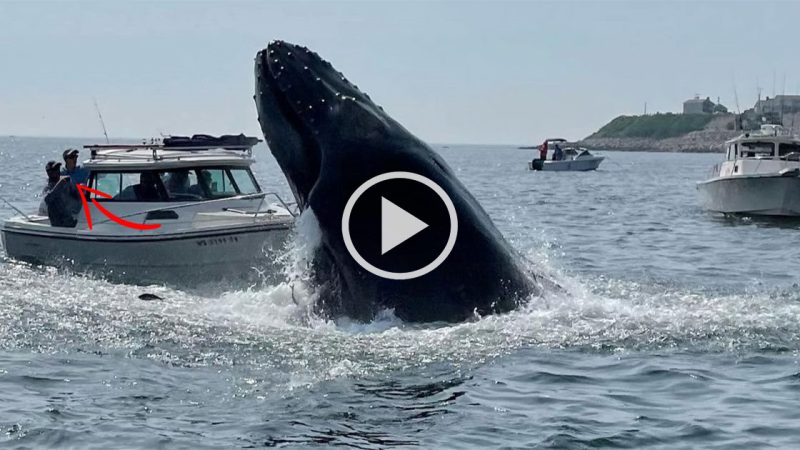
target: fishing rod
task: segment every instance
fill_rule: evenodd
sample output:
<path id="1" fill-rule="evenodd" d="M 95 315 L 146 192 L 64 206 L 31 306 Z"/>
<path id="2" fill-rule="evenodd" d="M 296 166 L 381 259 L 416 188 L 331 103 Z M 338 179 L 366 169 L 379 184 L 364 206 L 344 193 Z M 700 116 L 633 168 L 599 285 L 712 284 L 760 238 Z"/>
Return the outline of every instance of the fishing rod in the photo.
<path id="1" fill-rule="evenodd" d="M 94 105 L 96 109 L 99 118 L 104 134 L 106 142 L 106 144 L 110 144 L 109 139 L 106 127 L 100 110 L 97 102 L 96 98 L 93 98 Z"/>
<path id="2" fill-rule="evenodd" d="M 7 200 L 4 197 L 0 196 L 0 199 L 15 211 L 23 216 L 29 221 L 31 220 L 29 216 L 19 209 L 12 204 Z"/>

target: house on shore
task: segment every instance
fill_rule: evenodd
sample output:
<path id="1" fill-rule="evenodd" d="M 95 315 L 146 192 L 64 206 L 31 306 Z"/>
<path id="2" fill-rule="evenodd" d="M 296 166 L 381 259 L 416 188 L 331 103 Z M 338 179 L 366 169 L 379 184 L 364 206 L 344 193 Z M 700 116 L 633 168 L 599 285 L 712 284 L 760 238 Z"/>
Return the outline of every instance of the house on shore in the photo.
<path id="1" fill-rule="evenodd" d="M 700 99 L 698 95 L 693 98 L 683 102 L 683 114 L 723 114 L 728 112 L 727 108 L 720 103 L 714 103 L 708 96 L 704 99 Z"/>

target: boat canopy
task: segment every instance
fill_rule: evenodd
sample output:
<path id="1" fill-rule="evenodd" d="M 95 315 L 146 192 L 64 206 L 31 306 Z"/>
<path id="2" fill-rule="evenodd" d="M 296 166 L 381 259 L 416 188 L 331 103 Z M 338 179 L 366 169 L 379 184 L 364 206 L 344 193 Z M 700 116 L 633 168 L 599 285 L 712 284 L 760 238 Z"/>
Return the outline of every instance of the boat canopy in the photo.
<path id="1" fill-rule="evenodd" d="M 201 164 L 223 164 L 248 165 L 252 163 L 252 148 L 262 140 L 242 134 L 234 135 L 213 136 L 201 134 L 190 136 L 172 136 L 139 144 L 105 144 L 83 145 L 85 149 L 91 150 L 90 158 L 83 163 L 92 170 L 102 167 L 113 166 L 118 168 L 124 166 L 131 169 L 136 169 L 172 166 L 187 166 Z"/>
<path id="2" fill-rule="evenodd" d="M 202 134 L 196 134 L 190 137 L 186 136 L 171 136 L 163 139 L 163 148 L 173 150 L 195 150 L 205 148 L 222 148 L 232 150 L 244 150 L 252 147 L 262 140 L 255 137 L 248 137 L 243 134 L 235 135 L 223 135 L 218 137 Z"/>

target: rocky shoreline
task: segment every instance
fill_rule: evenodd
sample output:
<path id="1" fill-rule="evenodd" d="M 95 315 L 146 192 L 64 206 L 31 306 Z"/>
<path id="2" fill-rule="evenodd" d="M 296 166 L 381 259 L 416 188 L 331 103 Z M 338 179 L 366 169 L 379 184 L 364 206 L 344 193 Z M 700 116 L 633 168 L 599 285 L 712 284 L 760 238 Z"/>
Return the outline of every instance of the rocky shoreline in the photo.
<path id="1" fill-rule="evenodd" d="M 711 122 L 705 129 L 691 132 L 679 137 L 661 139 L 621 137 L 589 137 L 577 142 L 577 145 L 593 150 L 634 151 L 659 152 L 715 153 L 724 152 L 724 143 L 742 133 L 742 131 L 728 130 L 726 125 L 731 120 L 725 116 Z M 800 125 L 800 113 L 792 115 L 788 113 L 783 119 L 784 128 L 797 130 Z"/>
<path id="2" fill-rule="evenodd" d="M 636 138 L 588 138 L 578 142 L 578 145 L 589 149 L 596 150 L 637 151 L 663 152 L 715 153 L 724 151 L 724 142 L 741 134 L 737 131 L 709 131 L 703 130 L 689 133 L 684 136 L 664 139 Z"/>

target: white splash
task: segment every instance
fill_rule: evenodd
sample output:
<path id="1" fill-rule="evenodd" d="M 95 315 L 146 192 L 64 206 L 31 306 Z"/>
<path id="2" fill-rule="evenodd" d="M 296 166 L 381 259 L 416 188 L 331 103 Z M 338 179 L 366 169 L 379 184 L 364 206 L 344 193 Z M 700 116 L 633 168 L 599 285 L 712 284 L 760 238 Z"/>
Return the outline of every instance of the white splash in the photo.
<path id="1" fill-rule="evenodd" d="M 796 292 L 763 292 L 720 294 L 565 274 L 538 259 L 537 270 L 543 269 L 565 289 L 546 293 L 513 312 L 456 324 L 405 324 L 388 310 L 366 324 L 344 318 L 329 322 L 311 314 L 315 294 L 308 284 L 308 270 L 320 237 L 314 214 L 304 214 L 298 221 L 296 234 L 285 256 L 287 281 L 271 286 L 226 292 L 210 298 L 160 286 L 142 287 L 116 284 L 78 275 L 12 263 L 0 263 L 0 346 L 11 350 L 26 349 L 43 352 L 68 352 L 91 349 L 102 352 L 124 352 L 132 357 L 147 358 L 175 365 L 232 366 L 244 362 L 281 379 L 268 382 L 291 388 L 338 377 L 357 376 L 443 363 L 455 366 L 470 366 L 527 347 L 599 349 L 606 351 L 635 351 L 643 349 L 746 349 L 755 347 L 788 345 L 796 347 L 800 342 L 800 298 Z M 164 301 L 140 301 L 137 296 L 143 292 L 158 294 Z"/>

